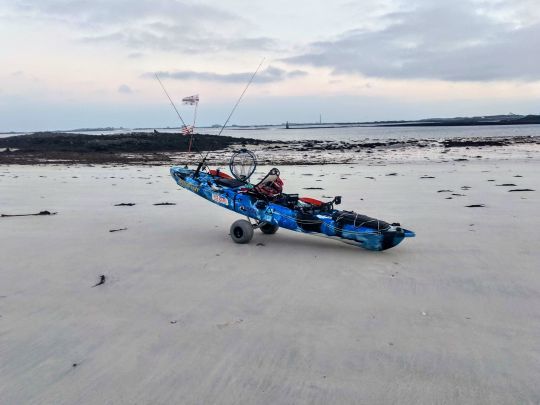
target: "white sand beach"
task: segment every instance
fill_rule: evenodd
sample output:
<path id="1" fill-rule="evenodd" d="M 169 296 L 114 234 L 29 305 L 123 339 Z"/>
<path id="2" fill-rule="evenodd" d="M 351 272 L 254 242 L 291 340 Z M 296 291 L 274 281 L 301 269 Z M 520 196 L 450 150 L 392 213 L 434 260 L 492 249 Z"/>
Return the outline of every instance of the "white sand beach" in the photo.
<path id="1" fill-rule="evenodd" d="M 168 175 L 168 167 L 78 166 L 0 166 L 0 214 L 26 214 L 49 210 L 54 216 L 0 217 L 0 403 L 9 404 L 478 404 L 540 404 L 540 252 L 537 231 L 540 227 L 540 167 L 538 155 L 513 157 L 502 155 L 489 160 L 436 162 L 411 159 L 384 165 L 280 166 L 286 192 L 298 192 L 311 197 L 343 195 L 342 207 L 402 225 L 418 234 L 389 251 L 372 252 L 338 242 L 281 230 L 273 236 L 257 232 L 250 245 L 236 245 L 228 237 L 229 226 L 238 216 L 179 188 Z M 92 288 L 105 275 L 105 283 Z M 168 206 L 152 205 L 165 202 L 177 204 Z M 301 190 L 317 186 L 323 190 Z"/>

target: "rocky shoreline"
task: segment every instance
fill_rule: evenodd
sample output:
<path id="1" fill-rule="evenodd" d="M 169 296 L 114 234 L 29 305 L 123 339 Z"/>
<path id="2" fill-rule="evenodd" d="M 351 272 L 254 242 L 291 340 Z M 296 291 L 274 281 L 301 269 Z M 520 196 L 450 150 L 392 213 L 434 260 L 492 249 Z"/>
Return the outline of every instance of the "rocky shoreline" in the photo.
<path id="1" fill-rule="evenodd" d="M 472 156 L 478 158 L 480 152 L 486 148 L 499 150 L 520 149 L 527 156 L 540 149 L 540 136 L 502 137 L 475 137 L 444 139 L 413 139 L 403 140 L 393 139 L 379 140 L 337 141 L 328 140 L 276 141 L 198 134 L 194 136 L 195 151 L 188 152 L 189 137 L 176 134 L 155 132 L 154 134 L 138 133 L 99 136 L 67 133 L 38 133 L 0 139 L 0 165 L 13 164 L 29 165 L 42 164 L 85 164 L 164 165 L 180 162 L 190 164 L 200 161 L 203 153 L 209 152 L 208 161 L 214 164 L 227 164 L 231 152 L 245 146 L 257 152 L 262 164 L 336 164 L 349 163 L 367 159 L 376 161 L 383 158 L 418 155 L 419 150 L 426 156 L 450 154 L 454 160 L 465 159 Z"/>

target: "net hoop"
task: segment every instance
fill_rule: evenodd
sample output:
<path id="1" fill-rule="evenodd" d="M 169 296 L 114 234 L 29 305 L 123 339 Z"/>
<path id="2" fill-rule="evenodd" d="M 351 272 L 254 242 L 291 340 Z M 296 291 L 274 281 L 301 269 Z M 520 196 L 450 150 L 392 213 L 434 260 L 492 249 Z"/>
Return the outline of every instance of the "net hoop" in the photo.
<path id="1" fill-rule="evenodd" d="M 234 153 L 230 160 L 229 164 L 229 168 L 232 175 L 238 180 L 244 182 L 248 182 L 253 173 L 254 173 L 257 166 L 257 161 L 256 157 L 254 153 L 246 149 L 242 149 Z"/>

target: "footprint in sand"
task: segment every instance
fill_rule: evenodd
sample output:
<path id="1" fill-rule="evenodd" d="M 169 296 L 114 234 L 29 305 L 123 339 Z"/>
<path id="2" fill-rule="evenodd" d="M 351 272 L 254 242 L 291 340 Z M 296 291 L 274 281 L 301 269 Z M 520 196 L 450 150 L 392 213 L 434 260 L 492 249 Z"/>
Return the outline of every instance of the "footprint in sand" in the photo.
<path id="1" fill-rule="evenodd" d="M 238 320 L 228 322 L 221 324 L 217 324 L 218 329 L 223 329 L 230 326 L 239 324 L 243 322 L 243 319 L 236 319 Z"/>

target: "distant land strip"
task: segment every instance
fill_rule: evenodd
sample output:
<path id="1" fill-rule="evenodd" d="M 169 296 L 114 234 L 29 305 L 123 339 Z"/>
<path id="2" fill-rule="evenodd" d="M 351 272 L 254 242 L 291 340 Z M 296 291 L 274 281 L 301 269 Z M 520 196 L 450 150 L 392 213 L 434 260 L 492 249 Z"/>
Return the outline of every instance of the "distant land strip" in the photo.
<path id="1" fill-rule="evenodd" d="M 431 118 L 412 120 L 361 121 L 363 122 L 352 121 L 346 122 L 310 122 L 306 123 L 290 122 L 279 124 L 231 125 L 227 126 L 224 130 L 263 130 L 272 128 L 295 129 L 322 129 L 358 127 L 402 127 L 406 126 L 410 127 L 443 126 L 482 126 L 527 125 L 540 125 L 540 115 L 528 115 L 506 114 L 501 115 L 443 118 Z M 136 133 L 148 133 L 151 131 L 168 130 L 176 130 L 181 131 L 181 128 L 163 127 L 165 128 L 151 127 L 130 129 L 122 127 L 104 127 L 92 128 L 84 128 L 64 130 L 53 130 L 47 131 L 47 133 L 68 134 L 73 134 L 85 132 L 100 132 L 121 131 Z M 24 131 L 19 132 L 11 131 L 0 132 L 0 135 L 10 135 L 29 134 Z M 222 126 L 217 124 L 210 127 L 207 126 L 197 127 L 202 130 L 213 128 L 219 128 Z"/>

